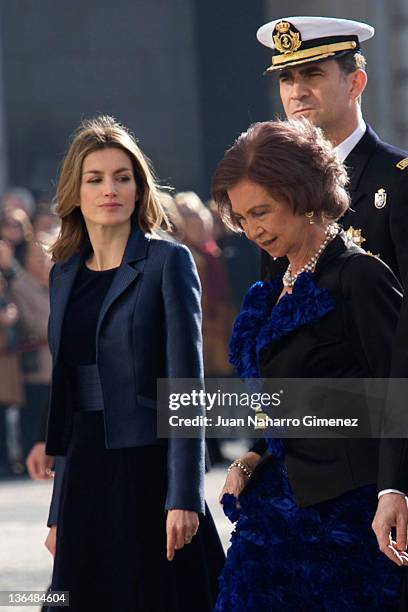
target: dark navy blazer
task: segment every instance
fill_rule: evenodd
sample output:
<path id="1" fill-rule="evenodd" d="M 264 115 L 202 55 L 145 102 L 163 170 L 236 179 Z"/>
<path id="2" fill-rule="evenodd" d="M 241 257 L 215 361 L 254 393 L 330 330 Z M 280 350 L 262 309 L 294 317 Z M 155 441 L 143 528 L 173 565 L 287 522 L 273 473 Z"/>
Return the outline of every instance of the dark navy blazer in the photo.
<path id="1" fill-rule="evenodd" d="M 148 236 L 137 230 L 130 234 L 122 262 L 102 305 L 97 326 L 96 359 L 102 390 L 104 406 L 105 442 L 107 448 L 121 448 L 167 443 L 157 438 L 156 378 L 203 378 L 201 323 L 200 284 L 194 262 L 188 249 L 182 245 Z M 57 263 L 51 271 L 50 284 L 51 313 L 49 327 L 49 342 L 53 360 L 53 372 L 46 444 L 46 453 L 51 455 L 65 456 L 71 435 L 73 410 L 66 368 L 60 356 L 61 331 L 65 311 L 77 273 L 89 254 L 86 248 L 64 263 Z M 197 439 L 168 439 L 168 488 L 165 509 L 176 508 L 204 512 L 204 441 Z M 61 463 L 60 459 L 50 512 L 49 524 L 56 523 L 61 481 Z"/>

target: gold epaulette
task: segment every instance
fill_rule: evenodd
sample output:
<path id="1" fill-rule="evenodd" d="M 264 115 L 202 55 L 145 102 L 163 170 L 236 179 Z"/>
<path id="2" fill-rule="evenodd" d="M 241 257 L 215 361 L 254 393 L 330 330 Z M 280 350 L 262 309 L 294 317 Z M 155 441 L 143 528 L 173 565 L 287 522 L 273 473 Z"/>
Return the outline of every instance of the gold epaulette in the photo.
<path id="1" fill-rule="evenodd" d="M 403 159 L 396 164 L 396 167 L 401 170 L 406 170 L 404 169 L 408 168 L 408 157 Z"/>

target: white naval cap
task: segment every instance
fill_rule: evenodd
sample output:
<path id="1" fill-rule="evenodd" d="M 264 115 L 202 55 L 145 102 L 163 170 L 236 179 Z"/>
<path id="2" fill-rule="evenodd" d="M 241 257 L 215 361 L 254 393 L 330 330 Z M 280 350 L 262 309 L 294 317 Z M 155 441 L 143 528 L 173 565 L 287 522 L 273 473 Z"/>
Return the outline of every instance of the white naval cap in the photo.
<path id="1" fill-rule="evenodd" d="M 375 31 L 373 27 L 364 23 L 350 20 L 327 17 L 298 16 L 274 20 L 260 27 L 257 32 L 257 39 L 264 45 L 274 50 L 271 67 L 267 68 L 268 72 L 303 63 L 321 60 L 351 52 L 356 52 L 360 50 L 360 43 L 373 37 Z"/>

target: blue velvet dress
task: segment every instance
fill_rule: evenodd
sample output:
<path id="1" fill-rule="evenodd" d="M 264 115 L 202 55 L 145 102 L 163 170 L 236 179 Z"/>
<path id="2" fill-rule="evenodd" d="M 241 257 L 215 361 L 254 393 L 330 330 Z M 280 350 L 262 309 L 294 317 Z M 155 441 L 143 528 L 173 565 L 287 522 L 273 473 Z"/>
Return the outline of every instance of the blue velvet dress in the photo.
<path id="1" fill-rule="evenodd" d="M 260 463 L 239 498 L 240 510 L 236 508 L 235 499 L 231 494 L 223 497 L 224 513 L 236 524 L 224 569 L 220 579 L 220 592 L 215 608 L 215 612 L 334 612 L 389 611 L 398 609 L 398 600 L 401 578 L 400 569 L 380 552 L 371 525 L 377 504 L 376 486 L 372 484 L 349 491 L 335 498 L 307 507 L 299 507 L 295 500 L 285 467 L 284 443 L 278 439 L 268 439 L 269 457 Z M 300 326 L 324 316 L 336 306 L 328 291 L 317 287 L 311 274 L 305 273 L 299 277 L 292 296 L 286 296 L 274 306 L 279 293 L 280 279 L 265 283 L 256 283 L 247 294 L 242 311 L 236 321 L 231 342 L 231 360 L 242 378 L 258 378 L 258 354 L 263 347 Z M 305 309 L 296 305 L 306 301 L 311 308 Z"/>

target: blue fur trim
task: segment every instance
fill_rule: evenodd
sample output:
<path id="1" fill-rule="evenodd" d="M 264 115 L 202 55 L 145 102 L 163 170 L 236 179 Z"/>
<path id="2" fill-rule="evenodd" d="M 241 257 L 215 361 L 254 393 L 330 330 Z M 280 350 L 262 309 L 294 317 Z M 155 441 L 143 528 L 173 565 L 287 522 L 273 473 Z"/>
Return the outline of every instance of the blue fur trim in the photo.
<path id="1" fill-rule="evenodd" d="M 243 307 L 235 321 L 230 344 L 230 361 L 235 367 L 240 378 L 255 378 L 259 376 L 258 358 L 261 350 L 271 343 L 299 328 L 323 317 L 335 307 L 335 301 L 327 289 L 317 287 L 311 273 L 305 271 L 298 278 L 293 288 L 292 294 L 286 294 L 276 303 L 282 286 L 280 276 L 269 282 L 258 282 L 251 286 L 245 297 Z"/>
<path id="2" fill-rule="evenodd" d="M 259 357 L 261 350 L 273 342 L 301 327 L 319 319 L 335 308 L 335 301 L 327 289 L 316 287 L 312 273 L 304 272 L 299 276 L 294 285 L 292 294 L 286 294 L 276 303 L 282 288 L 282 281 L 280 277 L 276 277 L 268 282 L 258 282 L 251 286 L 244 299 L 243 308 L 235 321 L 230 344 L 230 361 L 235 367 L 240 377 L 244 379 L 253 379 L 259 377 Z M 267 438 L 268 451 L 276 457 L 282 457 L 284 452 L 282 439 L 274 438 Z M 254 391 L 254 381 L 250 381 L 251 390 Z"/>
<path id="3" fill-rule="evenodd" d="M 231 522 L 234 523 L 238 520 L 240 514 L 237 505 L 237 500 L 234 495 L 229 493 L 225 493 L 222 498 L 221 501 L 224 513 Z"/>

